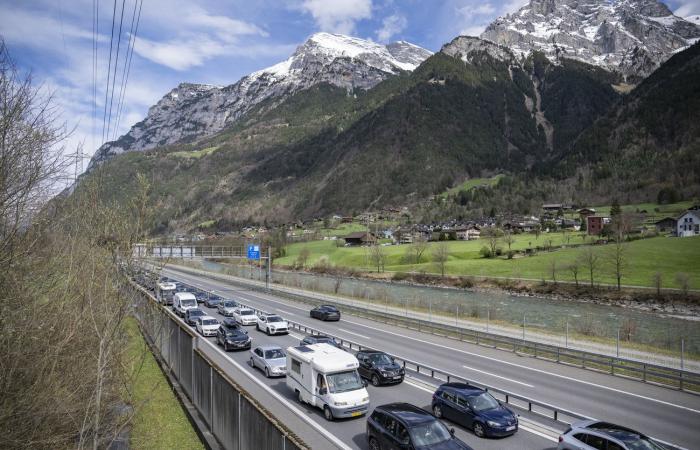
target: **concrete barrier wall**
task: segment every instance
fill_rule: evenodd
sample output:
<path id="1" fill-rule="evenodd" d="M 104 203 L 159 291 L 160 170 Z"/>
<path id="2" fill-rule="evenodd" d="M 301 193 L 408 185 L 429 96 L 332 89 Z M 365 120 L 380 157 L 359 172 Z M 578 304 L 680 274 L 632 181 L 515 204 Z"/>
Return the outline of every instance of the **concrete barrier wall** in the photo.
<path id="1" fill-rule="evenodd" d="M 233 450 L 287 450 L 306 449 L 310 448 L 260 407 L 255 400 L 236 383 L 221 371 L 197 346 L 198 336 L 188 327 L 177 320 L 173 314 L 155 302 L 154 298 L 147 292 L 137 288 L 143 301 L 136 305 L 136 315 L 140 322 L 143 330 L 173 376 L 179 383 L 188 400 L 199 413 L 201 420 L 196 421 L 209 429 L 200 431 L 212 433 L 222 448 Z"/>

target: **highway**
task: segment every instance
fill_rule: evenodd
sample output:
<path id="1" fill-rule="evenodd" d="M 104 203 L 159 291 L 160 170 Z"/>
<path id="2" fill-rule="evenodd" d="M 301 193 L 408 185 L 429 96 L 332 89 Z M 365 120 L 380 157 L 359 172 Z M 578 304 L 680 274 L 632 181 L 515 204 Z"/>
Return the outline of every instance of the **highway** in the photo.
<path id="1" fill-rule="evenodd" d="M 697 448 L 700 441 L 700 396 L 643 383 L 514 354 L 348 316 L 336 323 L 324 323 L 308 317 L 309 306 L 275 296 L 252 291 L 204 276 L 188 274 L 171 267 L 162 271 L 164 275 L 266 311 L 275 312 L 288 319 L 343 338 L 483 383 L 498 387 L 588 416 L 636 428 L 660 440 L 691 449 Z M 454 425 L 458 436 L 477 450 L 498 449 L 551 449 L 556 447 L 556 440 L 551 433 L 540 433 L 538 426 L 525 422 L 516 435 L 504 439 L 488 440 L 476 438 L 471 432 Z M 267 380 L 260 374 L 265 383 L 331 433 L 353 448 L 366 448 L 364 437 L 365 419 L 328 423 L 322 416 L 321 411 L 297 404 L 282 380 Z M 370 398 L 373 405 L 397 401 L 406 401 L 428 408 L 433 387 L 441 382 L 433 379 L 410 379 L 401 385 L 376 388 L 370 387 Z M 275 343 L 283 347 L 297 344 L 301 336 L 293 332 L 288 336 L 269 337 L 255 331 L 253 326 L 250 333 L 254 344 Z M 231 353 L 227 356 L 243 365 L 248 359 L 247 352 Z M 545 418 L 540 423 L 552 426 Z"/>

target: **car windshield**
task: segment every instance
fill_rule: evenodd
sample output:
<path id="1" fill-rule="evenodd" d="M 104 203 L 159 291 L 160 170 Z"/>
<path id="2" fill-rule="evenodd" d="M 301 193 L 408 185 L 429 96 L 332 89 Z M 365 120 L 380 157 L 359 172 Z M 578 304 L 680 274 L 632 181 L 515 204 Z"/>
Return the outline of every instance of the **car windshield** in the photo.
<path id="1" fill-rule="evenodd" d="M 340 372 L 326 376 L 330 393 L 338 393 L 351 391 L 363 388 L 363 384 L 357 371 L 352 369 L 351 371 Z"/>
<path id="2" fill-rule="evenodd" d="M 629 450 L 664 450 L 660 445 L 656 444 L 647 438 L 636 435 L 631 435 L 628 437 L 624 437 L 616 436 L 618 439 L 623 441 Z"/>
<path id="3" fill-rule="evenodd" d="M 232 336 L 238 334 L 238 332 L 239 328 L 236 326 L 227 326 L 226 329 L 226 335 L 228 336 Z"/>
<path id="4" fill-rule="evenodd" d="M 202 311 L 198 309 L 193 309 L 188 312 L 188 314 L 191 316 L 203 316 L 205 313 Z"/>
<path id="5" fill-rule="evenodd" d="M 338 310 L 335 307 L 331 306 L 325 306 L 321 308 L 324 309 L 329 312 L 335 312 Z"/>
<path id="6" fill-rule="evenodd" d="M 469 400 L 469 404 L 476 412 L 483 411 L 494 409 L 499 407 L 499 403 L 488 393 L 485 392 L 477 396 L 471 397 Z"/>
<path id="7" fill-rule="evenodd" d="M 184 300 L 182 300 L 181 303 L 182 307 L 196 307 L 197 305 L 197 304 L 196 300 L 188 299 Z"/>
<path id="8" fill-rule="evenodd" d="M 245 309 L 240 311 L 240 315 L 254 315 L 254 311 L 252 310 Z"/>
<path id="9" fill-rule="evenodd" d="M 265 351 L 265 359 L 274 359 L 285 358 L 286 356 L 284 352 L 280 349 L 272 349 L 274 350 L 269 350 Z"/>
<path id="10" fill-rule="evenodd" d="M 316 340 L 317 343 L 327 343 L 331 345 L 336 345 L 336 343 L 334 340 L 334 339 L 327 337 L 317 337 Z"/>
<path id="11" fill-rule="evenodd" d="M 370 354 L 369 357 L 370 361 L 375 364 L 379 365 L 388 364 L 392 364 L 393 361 L 391 359 L 388 355 L 381 353 L 377 353 L 379 354 Z"/>
<path id="12" fill-rule="evenodd" d="M 280 316 L 268 316 L 267 321 L 271 323 L 280 322 L 284 321 L 283 320 Z"/>
<path id="13" fill-rule="evenodd" d="M 449 440 L 451 436 L 447 428 L 439 420 L 433 420 L 433 421 L 416 426 L 410 429 L 409 433 L 410 433 L 412 442 L 415 447 L 432 446 Z"/>
<path id="14" fill-rule="evenodd" d="M 206 319 L 202 321 L 203 326 L 204 325 L 217 325 L 218 323 L 219 322 L 215 319 Z"/>
<path id="15" fill-rule="evenodd" d="M 223 304 L 224 307 L 235 307 L 235 303 L 232 301 L 224 301 Z"/>

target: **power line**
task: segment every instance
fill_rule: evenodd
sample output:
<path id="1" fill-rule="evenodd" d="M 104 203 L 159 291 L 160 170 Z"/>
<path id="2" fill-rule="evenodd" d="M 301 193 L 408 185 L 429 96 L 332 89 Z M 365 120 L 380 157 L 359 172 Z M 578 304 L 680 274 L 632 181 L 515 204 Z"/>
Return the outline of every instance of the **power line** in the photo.
<path id="1" fill-rule="evenodd" d="M 138 5 L 138 14 L 136 18 L 136 24 L 134 28 L 134 18 L 132 15 L 132 20 L 129 45 L 127 49 L 127 55 L 125 67 L 125 73 L 122 77 L 122 83 L 117 110 L 116 123 L 114 130 L 114 139 L 116 139 L 121 119 L 126 91 L 134 49 L 140 21 L 140 18 L 143 1 L 135 0 L 134 7 L 134 12 L 136 15 L 136 10 Z"/>
<path id="2" fill-rule="evenodd" d="M 112 20 L 112 25 L 110 43 L 109 61 L 107 75 L 108 75 L 106 88 L 105 93 L 105 100 L 103 120 L 102 137 L 102 142 L 106 141 L 105 140 L 105 134 L 107 122 L 107 106 L 111 73 L 112 50 L 113 46 L 114 30 L 116 11 L 116 0 L 114 0 Z"/>
<path id="3" fill-rule="evenodd" d="M 120 46 L 122 33 L 123 17 L 124 14 L 125 0 L 122 0 L 122 6 L 121 10 L 119 30 L 117 50 L 115 60 L 114 69 L 114 73 L 112 77 L 112 85 L 110 102 L 109 109 L 109 115 L 107 123 L 107 132 L 106 136 L 109 137 L 111 122 L 113 101 L 114 93 L 114 89 L 116 80 L 117 70 L 119 59 Z"/>

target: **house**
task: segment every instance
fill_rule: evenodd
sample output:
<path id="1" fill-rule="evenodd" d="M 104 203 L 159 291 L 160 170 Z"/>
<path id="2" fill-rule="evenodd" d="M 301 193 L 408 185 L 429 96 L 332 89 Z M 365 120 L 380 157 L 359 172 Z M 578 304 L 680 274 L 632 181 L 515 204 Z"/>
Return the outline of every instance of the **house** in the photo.
<path id="1" fill-rule="evenodd" d="M 587 231 L 589 235 L 601 235 L 607 218 L 602 216 L 598 216 L 593 215 L 593 216 L 586 216 L 587 226 Z"/>
<path id="2" fill-rule="evenodd" d="M 587 218 L 585 217 L 591 216 L 596 214 L 596 210 L 593 208 L 582 208 L 578 210 L 577 211 L 582 221 L 583 221 Z"/>
<path id="3" fill-rule="evenodd" d="M 352 246 L 369 245 L 377 243 L 377 238 L 373 233 L 365 232 L 356 232 L 348 235 L 344 237 L 347 246 Z"/>
<path id="4" fill-rule="evenodd" d="M 687 237 L 700 235 L 700 209 L 690 209 L 681 215 L 677 220 L 676 235 L 680 237 Z"/>
<path id="5" fill-rule="evenodd" d="M 563 204 L 554 203 L 552 204 L 543 204 L 541 209 L 547 212 L 556 212 L 560 211 L 564 208 Z"/>
<path id="6" fill-rule="evenodd" d="M 656 231 L 661 233 L 674 232 L 676 231 L 677 219 L 670 217 L 666 217 L 654 222 Z"/>

